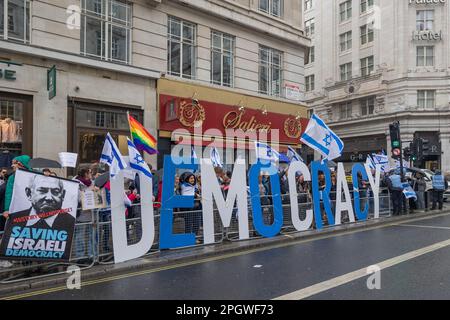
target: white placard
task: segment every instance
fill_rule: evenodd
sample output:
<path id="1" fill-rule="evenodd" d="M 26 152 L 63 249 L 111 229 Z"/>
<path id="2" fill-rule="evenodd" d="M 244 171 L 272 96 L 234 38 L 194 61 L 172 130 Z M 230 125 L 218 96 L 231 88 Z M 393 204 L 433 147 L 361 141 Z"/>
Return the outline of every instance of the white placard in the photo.
<path id="1" fill-rule="evenodd" d="M 59 155 L 60 162 L 62 167 L 70 167 L 75 168 L 77 163 L 78 154 L 77 153 L 61 152 L 57 155 Z"/>

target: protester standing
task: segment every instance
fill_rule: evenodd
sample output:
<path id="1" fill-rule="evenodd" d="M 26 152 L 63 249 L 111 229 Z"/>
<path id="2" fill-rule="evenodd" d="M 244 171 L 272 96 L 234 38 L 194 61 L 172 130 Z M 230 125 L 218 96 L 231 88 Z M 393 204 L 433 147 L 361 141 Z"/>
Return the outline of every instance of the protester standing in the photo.
<path id="1" fill-rule="evenodd" d="M 424 175 L 418 172 L 414 180 L 414 186 L 413 188 L 416 193 L 417 197 L 417 209 L 420 210 L 424 210 L 425 208 L 425 200 L 426 182 L 424 178 Z"/>
<path id="2" fill-rule="evenodd" d="M 439 203 L 439 210 L 443 210 L 443 195 L 444 191 L 448 188 L 448 183 L 446 179 L 442 174 L 440 170 L 435 170 L 435 174 L 432 178 L 433 194 L 432 210 L 436 210 L 436 204 Z"/>
<path id="3" fill-rule="evenodd" d="M 386 182 L 388 186 L 388 188 L 391 194 L 391 198 L 393 207 L 393 215 L 400 215 L 400 214 L 402 210 L 402 196 L 403 188 L 400 175 L 393 172 L 391 175 L 386 178 Z"/>

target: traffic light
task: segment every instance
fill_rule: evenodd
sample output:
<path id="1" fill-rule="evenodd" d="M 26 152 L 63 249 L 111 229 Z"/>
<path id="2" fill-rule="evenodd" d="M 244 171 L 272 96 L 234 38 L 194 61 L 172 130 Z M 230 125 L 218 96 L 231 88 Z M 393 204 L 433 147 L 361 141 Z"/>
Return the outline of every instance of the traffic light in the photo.
<path id="1" fill-rule="evenodd" d="M 412 155 L 411 148 L 409 145 L 407 148 L 406 146 L 403 150 L 403 155 L 405 159 L 409 161 L 409 160 Z"/>
<path id="2" fill-rule="evenodd" d="M 399 122 L 395 122 L 389 125 L 391 142 L 392 152 L 392 157 L 397 160 L 400 156 L 401 152 L 400 145 L 401 147 L 400 130 L 400 126 Z"/>
<path id="3" fill-rule="evenodd" d="M 429 140 L 427 140 L 422 138 L 418 138 L 418 155 L 417 155 L 419 160 L 423 160 L 425 153 L 427 153 L 429 149 Z"/>
<path id="4" fill-rule="evenodd" d="M 414 138 L 413 142 L 410 145 L 411 155 L 411 159 L 414 163 L 415 162 L 418 160 L 418 154 L 419 154 L 418 150 L 419 144 L 419 140 L 418 138 Z"/>

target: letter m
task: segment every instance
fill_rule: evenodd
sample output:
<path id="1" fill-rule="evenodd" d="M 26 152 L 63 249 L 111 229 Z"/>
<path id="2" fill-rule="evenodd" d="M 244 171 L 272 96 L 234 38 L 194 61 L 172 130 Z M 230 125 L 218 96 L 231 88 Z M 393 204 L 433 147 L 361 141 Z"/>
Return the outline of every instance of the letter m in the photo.
<path id="1" fill-rule="evenodd" d="M 218 212 L 224 227 L 229 227 L 230 225 L 235 203 L 237 202 L 239 229 L 239 235 L 240 239 L 249 239 L 248 211 L 247 200 L 246 173 L 245 160 L 241 159 L 237 159 L 234 168 L 230 185 L 227 197 L 225 200 L 217 178 L 212 163 L 210 159 L 201 159 L 202 185 L 203 226 L 204 230 L 204 243 L 209 244 L 214 243 L 214 209 L 213 205 L 215 200 Z"/>

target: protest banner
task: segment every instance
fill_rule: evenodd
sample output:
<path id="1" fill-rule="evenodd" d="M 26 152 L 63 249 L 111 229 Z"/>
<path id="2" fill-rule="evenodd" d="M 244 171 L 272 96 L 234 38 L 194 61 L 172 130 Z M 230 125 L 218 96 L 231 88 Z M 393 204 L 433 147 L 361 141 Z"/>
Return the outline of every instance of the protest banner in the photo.
<path id="1" fill-rule="evenodd" d="M 69 261 L 71 252 L 78 201 L 78 194 L 79 186 L 77 182 L 69 180 L 46 176 L 39 173 L 20 170 L 16 170 L 15 179 L 9 218 L 6 223 L 4 234 L 0 246 L 0 258 L 15 260 L 60 261 Z"/>

